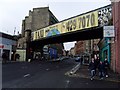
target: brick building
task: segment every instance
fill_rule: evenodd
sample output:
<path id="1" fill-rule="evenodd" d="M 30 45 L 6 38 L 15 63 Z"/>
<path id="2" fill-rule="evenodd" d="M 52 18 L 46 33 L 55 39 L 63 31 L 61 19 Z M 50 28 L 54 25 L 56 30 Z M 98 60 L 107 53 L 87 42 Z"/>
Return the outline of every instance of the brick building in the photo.
<path id="1" fill-rule="evenodd" d="M 76 55 L 82 56 L 81 57 L 83 60 L 83 64 L 89 64 L 89 63 L 91 59 L 91 57 L 94 57 L 94 55 L 99 53 L 99 49 L 97 45 L 97 43 L 98 43 L 100 39 L 91 39 L 93 40 L 89 40 L 77 41 L 74 48 L 75 54 Z"/>
<path id="2" fill-rule="evenodd" d="M 82 54 L 85 50 L 84 46 L 85 42 L 86 41 L 77 41 L 75 45 L 75 54 Z"/>
<path id="3" fill-rule="evenodd" d="M 94 39 L 90 40 L 78 41 L 77 42 L 75 46 L 75 54 L 85 54 L 83 53 L 96 54 L 99 50 L 99 49 L 97 45 L 100 39 Z"/>
<path id="4" fill-rule="evenodd" d="M 56 23 L 59 22 L 58 20 L 49 9 L 49 7 L 42 7 L 38 8 L 33 8 L 33 11 L 30 10 L 29 13 L 29 15 L 24 18 L 26 19 L 22 20 L 22 32 L 21 37 L 18 41 L 18 48 L 22 48 L 25 49 L 26 47 L 26 36 L 27 38 L 26 34 L 27 36 L 26 32 L 25 34 L 26 30 L 36 31 L 37 30 L 45 27 Z"/>
<path id="5" fill-rule="evenodd" d="M 112 11 L 113 15 L 113 24 L 115 28 L 115 42 L 112 46 L 111 49 L 113 50 L 111 51 L 113 55 L 111 56 L 113 56 L 112 59 L 114 59 L 114 62 L 112 62 L 113 67 L 111 67 L 115 70 L 113 71 L 120 73 L 120 1 L 116 2 L 112 2 L 112 9 L 113 13 Z"/>

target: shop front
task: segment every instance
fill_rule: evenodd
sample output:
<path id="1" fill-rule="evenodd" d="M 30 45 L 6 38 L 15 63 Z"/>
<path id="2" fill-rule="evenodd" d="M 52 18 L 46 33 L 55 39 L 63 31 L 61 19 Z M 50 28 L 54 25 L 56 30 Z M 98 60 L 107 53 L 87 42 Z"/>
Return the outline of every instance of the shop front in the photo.
<path id="1" fill-rule="evenodd" d="M 2 58 L 2 54 L 5 53 L 7 57 L 7 60 L 11 60 L 13 58 L 11 58 L 14 50 L 15 51 L 16 51 L 15 44 L 16 46 L 16 42 L 17 40 L 13 37 L 15 36 L 10 35 L 0 32 L 0 42 L 1 40 L 0 45 L 0 58 Z"/>
<path id="2" fill-rule="evenodd" d="M 104 59 L 107 58 L 109 63 L 110 63 L 111 57 L 110 59 L 111 55 L 110 48 L 110 43 L 108 42 L 110 38 L 104 38 L 101 40 L 100 41 L 98 44 L 100 50 L 99 57 L 100 55 L 100 60 L 102 61 L 106 60 Z"/>
<path id="3" fill-rule="evenodd" d="M 11 54 L 12 50 L 11 47 L 12 49 L 11 45 L 7 45 L 3 44 L 2 45 L 1 44 L 2 48 L 0 48 L 0 53 L 1 55 L 0 56 L 2 57 L 2 54 L 5 53 L 7 57 L 6 56 L 7 60 L 11 60 Z"/>

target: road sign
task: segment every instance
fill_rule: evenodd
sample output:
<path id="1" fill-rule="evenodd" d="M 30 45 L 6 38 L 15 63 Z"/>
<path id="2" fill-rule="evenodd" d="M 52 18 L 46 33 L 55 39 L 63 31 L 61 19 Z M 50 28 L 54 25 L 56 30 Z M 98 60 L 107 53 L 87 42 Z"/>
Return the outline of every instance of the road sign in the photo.
<path id="1" fill-rule="evenodd" d="M 104 30 L 103 28 L 104 32 L 103 33 L 104 37 L 115 37 L 115 33 L 114 26 L 104 26 Z"/>

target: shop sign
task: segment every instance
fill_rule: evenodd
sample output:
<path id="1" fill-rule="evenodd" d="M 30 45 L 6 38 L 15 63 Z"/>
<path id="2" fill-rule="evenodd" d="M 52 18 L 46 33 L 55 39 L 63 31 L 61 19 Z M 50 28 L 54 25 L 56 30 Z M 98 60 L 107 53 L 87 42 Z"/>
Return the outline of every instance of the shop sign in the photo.
<path id="1" fill-rule="evenodd" d="M 105 31 L 103 33 L 104 37 L 115 37 L 115 33 L 114 26 L 104 26 L 103 30 Z"/>

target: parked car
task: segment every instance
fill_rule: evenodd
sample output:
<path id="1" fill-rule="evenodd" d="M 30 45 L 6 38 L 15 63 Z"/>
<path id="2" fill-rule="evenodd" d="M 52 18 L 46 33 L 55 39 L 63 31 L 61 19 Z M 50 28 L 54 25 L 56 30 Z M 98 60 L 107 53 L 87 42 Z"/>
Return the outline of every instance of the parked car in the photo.
<path id="1" fill-rule="evenodd" d="M 78 62 L 80 62 L 81 58 L 82 57 L 78 56 L 76 58 L 75 56 L 75 61 Z"/>

